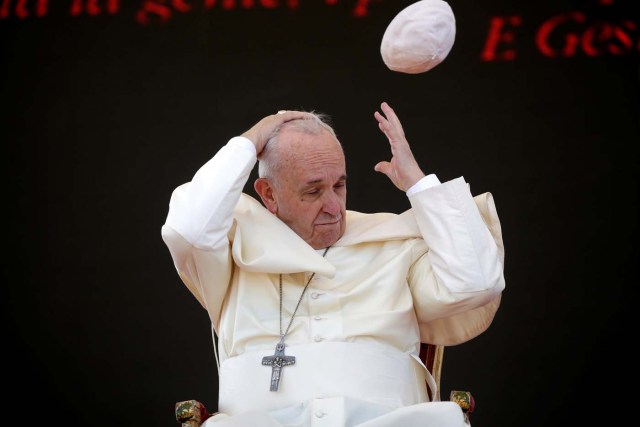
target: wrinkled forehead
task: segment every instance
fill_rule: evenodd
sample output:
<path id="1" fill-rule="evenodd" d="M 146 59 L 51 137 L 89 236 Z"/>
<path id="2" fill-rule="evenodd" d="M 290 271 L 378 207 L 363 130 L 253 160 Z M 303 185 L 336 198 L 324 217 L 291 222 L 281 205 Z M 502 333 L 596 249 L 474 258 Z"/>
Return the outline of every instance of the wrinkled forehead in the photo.
<path id="1" fill-rule="evenodd" d="M 276 178 L 279 183 L 283 184 L 292 189 L 303 189 L 311 187 L 318 187 L 331 186 L 347 180 L 344 159 L 339 154 L 333 155 L 325 155 L 314 157 L 297 158 L 279 171 Z"/>
<path id="2" fill-rule="evenodd" d="M 298 159 L 302 160 L 305 159 L 309 160 L 316 159 L 321 162 L 335 160 L 344 161 L 344 153 L 341 145 L 337 138 L 327 130 L 319 129 L 316 134 L 294 128 L 283 130 L 279 136 L 277 144 L 282 158 L 286 158 L 290 161 Z"/>

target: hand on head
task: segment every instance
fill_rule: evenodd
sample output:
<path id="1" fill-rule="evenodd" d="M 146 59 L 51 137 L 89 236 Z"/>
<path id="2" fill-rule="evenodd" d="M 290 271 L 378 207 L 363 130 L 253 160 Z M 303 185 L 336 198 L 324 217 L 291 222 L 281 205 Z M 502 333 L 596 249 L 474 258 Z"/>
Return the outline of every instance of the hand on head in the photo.
<path id="1" fill-rule="evenodd" d="M 399 119 L 392 108 L 386 102 L 382 102 L 381 108 L 384 115 L 377 111 L 374 114 L 380 129 L 387 137 L 389 141 L 392 156 L 390 161 L 382 161 L 376 164 L 374 168 L 377 172 L 384 173 L 393 183 L 398 188 L 405 192 L 425 175 L 422 171 L 415 159 L 412 152 Z"/>
<path id="2" fill-rule="evenodd" d="M 256 153 L 259 156 L 275 130 L 283 124 L 289 121 L 299 119 L 305 119 L 310 118 L 310 114 L 306 112 L 280 110 L 278 113 L 264 117 L 252 127 L 241 135 L 252 141 L 256 148 Z"/>

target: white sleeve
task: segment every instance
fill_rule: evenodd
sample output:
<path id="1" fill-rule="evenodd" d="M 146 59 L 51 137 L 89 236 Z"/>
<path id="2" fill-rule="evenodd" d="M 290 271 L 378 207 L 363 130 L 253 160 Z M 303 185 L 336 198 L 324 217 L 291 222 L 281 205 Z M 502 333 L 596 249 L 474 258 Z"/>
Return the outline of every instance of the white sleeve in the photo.
<path id="1" fill-rule="evenodd" d="M 497 244 L 484 221 L 467 185 L 463 178 L 458 178 L 423 190 L 409 197 L 423 238 L 428 248 L 427 257 L 430 262 L 433 274 L 440 286 L 444 286 L 448 292 L 455 293 L 477 292 L 491 290 L 490 294 L 498 294 L 504 286 L 503 267 Z"/>
<path id="2" fill-rule="evenodd" d="M 244 187 L 257 160 L 255 147 L 251 141 L 243 137 L 234 137 L 216 153 L 217 154 L 198 170 L 191 181 L 178 187 L 173 191 L 169 205 L 169 210 L 165 224 L 175 230 L 188 242 L 197 248 L 204 249 L 215 249 L 228 244 L 226 236 L 232 224 L 232 214 Z"/>

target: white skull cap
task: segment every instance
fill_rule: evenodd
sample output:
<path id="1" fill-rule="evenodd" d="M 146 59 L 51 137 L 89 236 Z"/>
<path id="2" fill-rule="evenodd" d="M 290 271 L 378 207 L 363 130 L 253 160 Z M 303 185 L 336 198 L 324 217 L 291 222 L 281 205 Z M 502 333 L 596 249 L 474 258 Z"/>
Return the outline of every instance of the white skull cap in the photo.
<path id="1" fill-rule="evenodd" d="M 390 70 L 410 74 L 416 74 L 426 72 L 441 63 L 449 53 L 454 43 L 456 31 L 455 17 L 449 4 L 442 0 L 421 0 L 408 6 L 397 14 L 389 24 L 383 36 L 380 49 L 383 61 Z"/>

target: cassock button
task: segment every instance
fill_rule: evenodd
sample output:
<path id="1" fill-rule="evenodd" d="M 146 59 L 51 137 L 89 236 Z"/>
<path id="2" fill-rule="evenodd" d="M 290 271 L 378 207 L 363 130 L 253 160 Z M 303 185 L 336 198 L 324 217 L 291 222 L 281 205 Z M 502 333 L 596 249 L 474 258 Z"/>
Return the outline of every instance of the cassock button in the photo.
<path id="1" fill-rule="evenodd" d="M 314 315 L 314 320 L 318 321 L 323 319 L 322 318 L 322 317 L 317 315 L 315 317 Z"/>
<path id="2" fill-rule="evenodd" d="M 316 411 L 315 416 L 319 418 L 321 418 L 325 416 L 326 415 L 324 411 L 318 410 L 320 411 Z"/>
<path id="3" fill-rule="evenodd" d="M 317 299 L 319 297 L 319 293 L 315 292 L 312 292 L 314 293 L 310 293 L 312 294 L 310 295 L 312 299 Z"/>
<path id="4" fill-rule="evenodd" d="M 318 335 L 317 334 L 314 338 L 315 341 L 318 342 L 323 341 L 323 337 Z"/>

